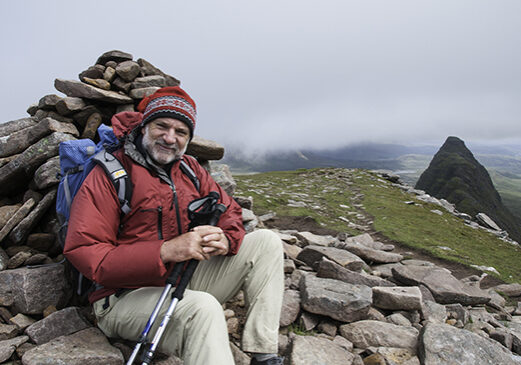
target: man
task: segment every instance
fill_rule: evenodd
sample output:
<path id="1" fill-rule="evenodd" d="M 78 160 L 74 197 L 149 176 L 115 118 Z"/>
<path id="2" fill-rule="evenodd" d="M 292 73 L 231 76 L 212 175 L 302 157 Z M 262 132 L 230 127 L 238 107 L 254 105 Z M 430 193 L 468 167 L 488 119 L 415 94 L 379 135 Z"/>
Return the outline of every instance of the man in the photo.
<path id="1" fill-rule="evenodd" d="M 165 280 L 176 262 L 197 259 L 199 263 L 183 299 L 179 302 L 159 346 L 160 351 L 174 354 L 182 358 L 186 365 L 234 364 L 228 340 L 227 329 L 221 304 L 233 297 L 242 288 L 248 309 L 242 340 L 242 350 L 252 353 L 252 364 L 281 365 L 283 359 L 277 356 L 278 328 L 283 291 L 282 245 L 279 238 L 271 231 L 261 230 L 245 235 L 240 208 L 193 158 L 183 154 L 194 133 L 196 111 L 194 101 L 179 87 L 167 87 L 159 90 L 142 100 L 137 109 L 144 114 L 121 113 L 115 116 L 113 125 L 129 125 L 138 116 L 141 123 L 126 136 L 123 148 L 114 153 L 130 175 L 133 188 L 130 212 L 122 216 L 116 190 L 100 166 L 95 167 L 85 180 L 73 202 L 64 252 L 69 261 L 86 276 L 102 287 L 89 295 L 100 328 L 107 336 L 137 340 L 162 292 Z M 221 203 L 227 207 L 217 226 L 199 226 L 188 232 L 187 206 L 193 200 L 207 195 L 210 191 L 217 191 L 221 196 Z M 181 158 L 189 165 L 200 181 L 199 190 L 180 168 Z M 165 313 L 169 303 L 165 303 L 159 318 Z M 160 325 L 158 320 L 151 333 Z"/>

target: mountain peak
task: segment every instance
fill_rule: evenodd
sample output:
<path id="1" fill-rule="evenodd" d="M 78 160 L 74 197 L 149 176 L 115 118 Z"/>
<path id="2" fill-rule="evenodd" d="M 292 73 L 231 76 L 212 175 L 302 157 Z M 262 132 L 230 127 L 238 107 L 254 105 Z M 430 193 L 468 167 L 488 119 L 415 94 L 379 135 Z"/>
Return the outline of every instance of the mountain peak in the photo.
<path id="1" fill-rule="evenodd" d="M 449 136 L 444 143 L 438 152 L 456 153 L 464 157 L 474 159 L 474 157 L 469 149 L 465 145 L 464 141 L 457 137 L 453 136 Z"/>
<path id="2" fill-rule="evenodd" d="M 459 211 L 475 216 L 479 213 L 484 213 L 490 217 L 515 240 L 521 239 L 520 222 L 503 204 L 499 195 L 492 182 L 487 170 L 478 162 L 462 140 L 451 135 L 435 155 L 429 166 L 422 174 L 417 182 L 416 187 L 439 199 L 445 199 L 454 204 Z"/>

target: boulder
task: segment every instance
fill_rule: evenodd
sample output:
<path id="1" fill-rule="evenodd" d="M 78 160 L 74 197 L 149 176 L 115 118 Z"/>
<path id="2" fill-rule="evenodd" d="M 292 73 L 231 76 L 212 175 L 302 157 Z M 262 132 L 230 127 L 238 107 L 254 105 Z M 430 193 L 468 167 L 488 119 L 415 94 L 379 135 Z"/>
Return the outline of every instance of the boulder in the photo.
<path id="1" fill-rule="evenodd" d="M 355 357 L 356 356 L 341 346 L 330 340 L 324 338 L 308 336 L 300 336 L 296 335 L 293 340 L 290 365 L 307 365 L 311 364 L 322 365 L 352 365 Z"/>
<path id="2" fill-rule="evenodd" d="M 86 82 L 87 79 L 99 79 L 103 77 L 105 67 L 101 65 L 93 65 L 95 66 L 91 66 L 86 70 L 82 71 L 78 76 L 78 77 L 81 81 Z"/>
<path id="3" fill-rule="evenodd" d="M 53 189 L 47 193 L 44 197 L 28 215 L 10 232 L 9 237 L 10 241 L 16 244 L 23 242 L 29 235 L 34 227 L 38 224 L 50 207 L 55 205 L 56 197 L 57 193 L 57 189 Z"/>
<path id="4" fill-rule="evenodd" d="M 4 239 L 11 231 L 14 228 L 30 213 L 35 204 L 35 200 L 33 198 L 29 198 L 21 207 L 19 207 L 16 211 L 6 223 L 5 223 L 0 231 L 0 241 L 1 243 Z"/>
<path id="5" fill-rule="evenodd" d="M 52 306 L 59 307 L 64 305 L 68 297 L 68 285 L 65 275 L 63 265 L 55 265 L 32 268 L 22 268 L 11 270 L 5 270 L 0 272 L 0 305 L 11 306 L 14 311 L 26 314 L 41 314 L 47 307 Z"/>
<path id="6" fill-rule="evenodd" d="M 5 226 L 5 225 L 12 217 L 20 207 L 22 205 L 18 204 L 14 204 L 16 205 L 5 205 L 0 207 L 0 229 Z"/>
<path id="7" fill-rule="evenodd" d="M 121 51 L 117 50 L 113 50 L 104 53 L 97 59 L 96 64 L 102 65 L 106 65 L 106 63 L 112 61 L 116 63 L 124 62 L 125 61 L 132 60 L 133 56 L 131 54 Z"/>
<path id="8" fill-rule="evenodd" d="M 326 236 L 316 235 L 310 232 L 298 232 L 294 234 L 301 242 L 303 246 L 309 246 L 307 245 L 318 246 L 328 247 L 337 241 L 335 238 L 329 235 Z"/>
<path id="9" fill-rule="evenodd" d="M 0 124 L 0 137 L 5 137 L 24 129 L 34 126 L 39 122 L 36 118 L 29 117 L 27 118 L 23 118 L 3 123 Z"/>
<path id="10" fill-rule="evenodd" d="M 66 336 L 85 329 L 92 326 L 81 314 L 78 307 L 69 307 L 62 310 L 55 312 L 41 320 L 29 326 L 25 332 L 35 344 L 40 345 L 61 336 Z"/>
<path id="11" fill-rule="evenodd" d="M 131 82 L 138 76 L 141 70 L 139 64 L 134 61 L 128 60 L 122 62 L 118 64 L 116 68 L 116 72 L 124 81 Z"/>
<path id="12" fill-rule="evenodd" d="M 157 87 L 145 87 L 143 88 L 131 89 L 129 93 L 129 96 L 133 99 L 140 100 L 146 97 L 147 96 L 151 95 L 161 88 Z"/>
<path id="13" fill-rule="evenodd" d="M 427 365 L 447 365 L 451 364 L 466 365 L 480 365 L 491 364 L 514 365 L 520 363 L 512 359 L 512 353 L 498 343 L 487 339 L 469 331 L 456 328 L 452 326 L 444 324 L 428 323 L 421 331 L 419 345 L 419 357 L 422 364 Z"/>
<path id="14" fill-rule="evenodd" d="M 80 111 L 86 107 L 86 103 L 82 98 L 76 97 L 65 97 L 60 100 L 56 105 L 56 109 L 60 115 L 68 116 Z"/>
<path id="15" fill-rule="evenodd" d="M 60 164 L 59 155 L 50 159 L 39 167 L 35 172 L 33 179 L 34 186 L 39 190 L 43 190 L 48 188 L 59 183 L 59 179 L 58 175 L 60 172 Z"/>
<path id="16" fill-rule="evenodd" d="M 305 263 L 311 267 L 318 268 L 321 261 L 324 257 L 352 271 L 360 271 L 365 263 L 359 257 L 347 251 L 331 247 L 326 247 L 311 245 L 306 247 L 298 254 L 297 259 Z"/>
<path id="17" fill-rule="evenodd" d="M 353 244 L 343 244 L 342 248 L 358 256 L 364 260 L 369 264 L 373 263 L 375 264 L 396 263 L 402 260 L 403 256 L 399 254 L 378 250 L 373 249 L 367 247 L 363 245 Z"/>
<path id="18" fill-rule="evenodd" d="M 447 310 L 445 306 L 429 300 L 423 300 L 422 305 L 421 312 L 423 320 L 438 323 L 445 323 L 447 316 Z"/>
<path id="19" fill-rule="evenodd" d="M 116 77 L 117 76 L 115 68 L 111 67 L 112 66 L 107 66 L 103 74 L 103 79 L 109 82 L 112 82 Z"/>
<path id="20" fill-rule="evenodd" d="M 18 313 L 17 315 L 9 319 L 10 323 L 15 325 L 22 331 L 23 331 L 28 327 L 36 322 L 36 320 L 28 316 L 21 313 Z"/>
<path id="21" fill-rule="evenodd" d="M 13 133 L 4 139 L 0 139 L 0 157 L 10 156 L 11 155 L 20 153 L 45 136 L 50 134 L 53 132 L 57 132 L 68 133 L 76 137 L 80 136 L 76 128 L 73 124 L 60 122 L 50 118 L 45 118 L 35 125 L 24 129 L 20 131 Z"/>
<path id="22" fill-rule="evenodd" d="M 111 89 L 111 85 L 108 81 L 103 78 L 92 78 L 84 77 L 83 76 L 82 81 L 88 84 L 103 90 L 109 90 Z M 101 77 L 103 77 L 104 73 L 103 74 L 102 72 Z"/>
<path id="23" fill-rule="evenodd" d="M 478 213 L 476 216 L 477 221 L 486 227 L 497 231 L 501 231 L 501 229 L 489 216 L 484 213 Z"/>
<path id="24" fill-rule="evenodd" d="M 375 353 L 365 358 L 364 359 L 364 364 L 380 364 L 385 365 L 389 364 L 404 365 L 420 365 L 419 359 L 417 358 L 415 350 L 405 348 L 383 347 L 378 347 L 373 350 Z"/>
<path id="25" fill-rule="evenodd" d="M 9 261 L 9 257 L 5 251 L 0 247 L 0 271 L 1 271 L 5 270 L 8 266 Z"/>
<path id="26" fill-rule="evenodd" d="M 0 341 L 0 363 L 4 363 L 4 361 L 6 361 L 11 357 L 18 347 L 27 342 L 30 339 L 26 336 L 20 336 L 11 339 Z"/>
<path id="27" fill-rule="evenodd" d="M 180 85 L 180 81 L 175 78 L 171 76 L 166 74 L 156 67 L 149 62 L 141 58 L 140 57 L 137 61 L 138 63 L 141 67 L 142 72 L 147 76 L 154 75 L 159 75 L 165 78 L 165 86 L 176 86 Z"/>
<path id="28" fill-rule="evenodd" d="M 394 347 L 411 349 L 415 349 L 417 345 L 419 332 L 416 328 L 401 326 L 389 323 L 372 320 L 363 320 L 340 326 L 340 334 L 351 342 L 357 347 L 363 349 L 370 347 Z"/>
<path id="29" fill-rule="evenodd" d="M 408 266 L 397 267 L 392 269 L 393 277 L 398 281 L 406 285 L 424 285 L 430 290 L 437 302 L 442 304 L 459 303 L 466 305 L 472 305 L 485 304 L 490 301 L 490 296 L 485 291 L 463 283 L 450 274 L 448 270 L 437 267 L 415 266 L 410 265 Z"/>
<path id="30" fill-rule="evenodd" d="M 201 160 L 220 160 L 224 155 L 224 147 L 221 145 L 213 141 L 205 139 L 199 136 L 195 135 L 190 142 L 187 148 L 186 153 L 189 155 L 195 156 Z"/>
<path id="31" fill-rule="evenodd" d="M 51 94 L 50 95 L 46 95 L 42 97 L 39 101 L 38 106 L 39 109 L 48 110 L 55 110 L 56 103 L 62 98 L 59 95 Z"/>
<path id="32" fill-rule="evenodd" d="M 372 303 L 372 292 L 369 287 L 362 285 L 354 285 L 342 282 L 337 280 L 318 278 L 311 274 L 302 275 L 300 282 L 301 302 L 302 308 L 309 312 L 326 316 L 344 322 L 351 322 L 359 320 L 365 317 Z"/>
<path id="33" fill-rule="evenodd" d="M 108 91 L 77 81 L 72 80 L 56 79 L 55 82 L 55 88 L 70 97 L 77 97 L 110 103 L 119 104 L 128 104 L 133 102 L 133 99 L 125 95 L 112 91 Z"/>
<path id="34" fill-rule="evenodd" d="M 358 272 L 348 269 L 324 257 L 323 256 L 318 266 L 317 275 L 318 277 L 327 278 L 338 280 L 351 284 L 358 285 L 365 285 L 369 287 L 382 286 L 395 286 L 395 284 L 382 278 L 375 276 L 366 274 L 362 271 Z"/>
<path id="35" fill-rule="evenodd" d="M 300 293 L 295 290 L 285 290 L 284 294 L 281 313 L 280 324 L 281 327 L 285 327 L 289 325 L 294 322 L 297 318 L 300 311 Z"/>
<path id="36" fill-rule="evenodd" d="M 108 365 L 120 365 L 124 363 L 124 360 L 120 350 L 112 346 L 100 330 L 96 328 L 89 328 L 67 336 L 63 336 L 29 350 L 23 355 L 22 360 L 24 365 L 34 365 L 49 364 L 49 359 L 52 359 L 52 363 L 56 364 L 79 365 L 97 365 L 101 364 Z"/>
<path id="37" fill-rule="evenodd" d="M 232 175 L 228 166 L 223 164 L 211 163 L 211 175 L 214 180 L 225 190 L 228 195 L 233 196 L 237 185 Z"/>
<path id="38" fill-rule="evenodd" d="M 372 237 L 367 233 L 364 233 L 364 234 L 346 238 L 345 241 L 346 243 L 355 244 L 359 244 L 373 249 L 386 251 L 390 251 L 394 250 L 394 245 L 381 243 L 381 242 L 374 241 Z"/>
<path id="39" fill-rule="evenodd" d="M 420 310 L 422 307 L 422 295 L 418 287 L 401 287 L 396 286 L 392 287 L 372 287 L 373 301 L 373 305 L 378 308 L 389 310 L 405 310 L 409 311 L 414 310 Z"/>
<path id="40" fill-rule="evenodd" d="M 59 143 L 75 138 L 67 133 L 55 132 L 50 135 L 43 138 L 28 148 L 13 160 L 0 168 L 0 195 L 7 195 L 14 192 L 22 190 L 29 181 L 33 178 L 33 174 L 39 166 L 50 158 L 58 155 Z"/>
<path id="41" fill-rule="evenodd" d="M 165 78 L 163 76 L 159 75 L 151 75 L 149 76 L 141 77 L 137 77 L 131 84 L 131 88 L 134 89 L 138 89 L 152 87 L 156 87 L 160 88 L 165 86 L 166 82 Z"/>
<path id="42" fill-rule="evenodd" d="M 510 297 L 521 297 L 521 284 L 517 283 L 514 283 L 510 284 L 503 284 L 496 286 L 493 288 L 496 292 L 501 293 Z"/>
<path id="43" fill-rule="evenodd" d="M 8 324 L 4 324 L 0 323 L 0 341 L 11 339 L 17 336 L 19 331 L 19 328 L 15 325 Z"/>

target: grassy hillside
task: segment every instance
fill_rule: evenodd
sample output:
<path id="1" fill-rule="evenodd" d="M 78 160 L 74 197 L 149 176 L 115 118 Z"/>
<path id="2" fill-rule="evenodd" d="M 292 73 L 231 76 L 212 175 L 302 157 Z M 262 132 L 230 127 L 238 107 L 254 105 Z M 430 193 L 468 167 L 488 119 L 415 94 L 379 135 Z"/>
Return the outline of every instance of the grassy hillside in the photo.
<path id="1" fill-rule="evenodd" d="M 441 215 L 435 214 L 431 210 L 442 210 L 440 207 L 417 200 L 411 195 L 370 173 L 364 170 L 331 169 L 321 169 L 301 170 L 286 172 L 272 172 L 252 175 L 234 176 L 238 184 L 237 195 L 254 197 L 254 212 L 259 215 L 270 212 L 276 212 L 278 216 L 311 216 L 324 227 L 354 235 L 362 233 L 356 226 L 367 224 L 367 216 L 371 217 L 373 229 L 380 232 L 388 238 L 409 246 L 422 249 L 434 256 L 469 265 L 476 265 L 494 267 L 499 273 L 498 277 L 507 282 L 521 282 L 521 249 L 505 242 L 490 233 L 467 226 L 459 219 L 445 212 Z M 413 205 L 404 202 L 415 201 Z"/>
<path id="2" fill-rule="evenodd" d="M 515 175 L 517 174 L 508 173 L 495 170 L 489 170 L 492 179 L 494 184 L 500 195 L 504 205 L 515 215 L 519 218 L 521 218 L 521 174 Z"/>

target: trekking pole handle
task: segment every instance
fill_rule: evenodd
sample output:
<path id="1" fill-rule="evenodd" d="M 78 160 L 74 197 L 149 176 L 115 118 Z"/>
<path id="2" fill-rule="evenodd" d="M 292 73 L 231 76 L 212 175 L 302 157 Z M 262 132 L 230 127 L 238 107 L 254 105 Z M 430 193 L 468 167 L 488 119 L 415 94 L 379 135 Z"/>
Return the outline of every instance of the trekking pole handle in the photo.
<path id="1" fill-rule="evenodd" d="M 143 365 L 149 365 L 152 361 L 162 335 L 166 328 L 174 311 L 177 304 L 183 297 L 184 292 L 192 277 L 198 265 L 199 261 L 194 259 L 191 259 L 183 272 L 183 267 L 185 267 L 186 261 L 177 263 L 166 281 L 169 283 L 174 282 L 170 285 L 175 285 L 178 275 L 182 272 L 180 280 L 172 295 L 172 301 L 150 345 L 150 349 L 142 354 Z M 227 207 L 222 204 L 216 204 L 206 225 L 216 226 L 222 213 L 226 211 Z M 215 192 L 211 192 L 209 195 L 211 198 L 218 199 L 219 195 Z M 217 203 L 215 200 L 213 204 Z"/>
<path id="2" fill-rule="evenodd" d="M 194 259 L 191 259 L 186 267 L 176 288 L 173 294 L 172 293 L 172 298 L 178 298 L 178 300 L 182 300 L 184 292 L 192 277 L 198 265 L 199 261 Z M 217 204 L 213 213 L 208 222 L 208 225 L 216 226 L 220 218 L 221 214 L 225 212 L 227 208 L 222 204 Z M 174 266 L 173 275 L 179 264 L 180 268 L 179 269 L 180 271 L 184 263 L 179 263 Z M 177 278 L 177 275 L 174 276 Z"/>
<path id="3" fill-rule="evenodd" d="M 224 204 L 220 204 L 220 203 L 215 206 L 215 210 L 213 214 L 209 220 L 208 225 L 212 226 L 216 226 L 220 218 L 221 214 L 225 212 L 227 208 Z"/>

